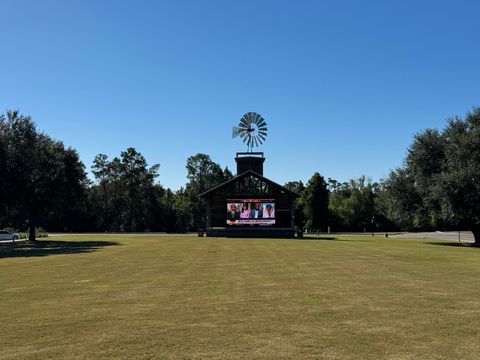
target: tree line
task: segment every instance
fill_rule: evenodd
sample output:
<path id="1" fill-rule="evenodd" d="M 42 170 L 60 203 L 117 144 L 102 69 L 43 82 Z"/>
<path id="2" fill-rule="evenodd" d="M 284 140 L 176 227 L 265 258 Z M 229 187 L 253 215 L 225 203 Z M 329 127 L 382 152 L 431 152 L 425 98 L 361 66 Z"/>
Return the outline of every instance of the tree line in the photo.
<path id="1" fill-rule="evenodd" d="M 76 150 L 38 130 L 31 118 L 16 111 L 8 111 L 0 117 L 0 226 L 24 230 L 29 229 L 29 239 L 35 240 L 35 227 L 41 226 L 49 231 L 90 231 L 123 232 L 164 231 L 171 232 L 194 231 L 204 226 L 204 205 L 198 197 L 200 193 L 233 177 L 232 171 L 213 161 L 207 153 L 193 155 L 186 160 L 187 183 L 176 192 L 156 182 L 160 168 L 159 164 L 149 165 L 143 155 L 133 148 L 128 148 L 112 159 L 103 154 L 97 154 L 91 166 L 92 179 L 88 178 L 86 169 Z M 480 108 L 476 107 L 463 118 L 450 118 L 444 130 L 427 129 L 415 135 L 402 166 L 390 172 L 386 179 L 375 182 L 364 176 L 343 183 L 316 173 L 305 184 L 301 181 L 289 181 L 285 186 L 301 195 L 295 205 L 295 223 L 298 228 L 316 231 L 381 231 L 408 230 L 467 229 L 473 231 L 476 240 L 480 242 Z"/>

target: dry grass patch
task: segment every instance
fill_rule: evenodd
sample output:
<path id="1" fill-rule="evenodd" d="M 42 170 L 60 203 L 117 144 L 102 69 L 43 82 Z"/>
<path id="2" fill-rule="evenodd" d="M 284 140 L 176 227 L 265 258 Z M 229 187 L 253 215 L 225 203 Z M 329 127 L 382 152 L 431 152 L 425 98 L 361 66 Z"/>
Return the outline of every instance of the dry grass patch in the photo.
<path id="1" fill-rule="evenodd" d="M 480 317 L 480 249 L 432 244 L 426 240 L 368 238 L 343 236 L 328 240 L 292 240 L 199 238 L 192 236 L 80 236 L 51 241 L 43 248 L 0 249 L 0 359 L 282 359 L 480 359 L 479 331 Z"/>

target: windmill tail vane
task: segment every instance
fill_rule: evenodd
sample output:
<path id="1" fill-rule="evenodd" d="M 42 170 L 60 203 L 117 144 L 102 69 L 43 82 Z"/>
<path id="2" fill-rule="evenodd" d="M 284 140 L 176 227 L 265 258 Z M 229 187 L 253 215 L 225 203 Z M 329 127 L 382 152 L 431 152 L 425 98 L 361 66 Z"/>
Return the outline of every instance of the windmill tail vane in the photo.
<path id="1" fill-rule="evenodd" d="M 247 146 L 247 151 L 252 153 L 253 147 L 259 147 L 265 141 L 267 134 L 267 124 L 261 115 L 254 112 L 249 112 L 242 116 L 238 125 L 233 127 L 232 132 L 232 138 L 240 137 Z"/>

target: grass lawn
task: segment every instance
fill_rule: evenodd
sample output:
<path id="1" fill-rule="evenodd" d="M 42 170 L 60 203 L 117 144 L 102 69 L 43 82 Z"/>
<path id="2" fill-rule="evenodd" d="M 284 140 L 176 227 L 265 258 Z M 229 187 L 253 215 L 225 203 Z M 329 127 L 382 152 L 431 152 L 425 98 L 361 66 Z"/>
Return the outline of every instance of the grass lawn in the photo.
<path id="1" fill-rule="evenodd" d="M 334 238 L 294 240 L 200 238 L 189 236 L 96 236 L 50 238 L 53 243 L 45 248 L 11 250 L 4 246 L 0 248 L 0 359 L 331 359 L 480 359 L 480 249 L 429 240 L 338 236 Z"/>

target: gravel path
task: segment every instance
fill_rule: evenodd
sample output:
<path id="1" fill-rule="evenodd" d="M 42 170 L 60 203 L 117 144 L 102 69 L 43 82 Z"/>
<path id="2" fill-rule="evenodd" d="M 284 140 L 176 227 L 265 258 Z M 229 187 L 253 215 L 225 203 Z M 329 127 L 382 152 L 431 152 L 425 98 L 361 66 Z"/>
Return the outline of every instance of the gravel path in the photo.
<path id="1" fill-rule="evenodd" d="M 442 232 L 438 231 L 436 232 L 430 232 L 408 233 L 404 234 L 390 235 L 391 237 L 408 238 L 422 238 L 442 240 L 457 241 L 459 240 L 459 233 L 460 235 L 460 241 L 465 242 L 474 242 L 474 238 L 472 233 L 467 231 L 455 232 Z"/>

